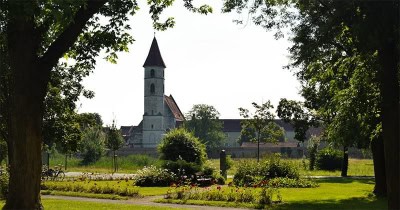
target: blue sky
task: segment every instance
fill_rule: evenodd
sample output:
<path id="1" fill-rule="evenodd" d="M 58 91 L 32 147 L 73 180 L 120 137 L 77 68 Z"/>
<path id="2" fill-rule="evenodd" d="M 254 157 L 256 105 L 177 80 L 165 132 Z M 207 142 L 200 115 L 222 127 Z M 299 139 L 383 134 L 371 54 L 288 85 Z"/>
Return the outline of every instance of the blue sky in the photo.
<path id="1" fill-rule="evenodd" d="M 181 2 L 177 1 L 174 6 L 166 11 L 163 17 L 175 16 L 176 26 L 163 32 L 156 32 L 156 37 L 165 63 L 167 67 L 165 71 L 165 94 L 172 94 L 183 113 L 188 112 L 194 104 L 202 103 L 212 105 L 221 113 L 220 118 L 230 119 L 239 117 L 238 107 L 250 108 L 252 102 L 262 103 L 269 99 L 276 106 L 280 98 L 285 97 L 289 99 L 302 100 L 298 93 L 300 86 L 293 73 L 283 68 L 289 61 L 287 49 L 291 44 L 285 39 L 274 40 L 273 32 L 268 32 L 250 22 L 245 25 L 237 25 L 231 21 L 236 18 L 248 19 L 238 14 L 220 14 L 220 1 L 205 1 L 213 6 L 215 12 L 206 16 L 188 12 L 183 7 Z M 148 53 L 154 33 L 147 5 L 141 0 L 139 12 L 131 18 L 132 35 L 136 41 L 129 47 L 130 51 L 126 53 L 119 53 L 119 59 L 117 64 L 111 64 L 102 59 L 98 59 L 95 71 L 88 77 L 84 79 L 84 85 L 89 89 L 95 91 L 95 98 L 88 100 L 83 98 L 78 102 L 79 112 L 98 112 L 102 117 L 105 125 L 109 125 L 115 117 L 118 126 L 125 125 L 137 125 L 142 120 L 144 100 L 144 70 L 142 66 Z"/>

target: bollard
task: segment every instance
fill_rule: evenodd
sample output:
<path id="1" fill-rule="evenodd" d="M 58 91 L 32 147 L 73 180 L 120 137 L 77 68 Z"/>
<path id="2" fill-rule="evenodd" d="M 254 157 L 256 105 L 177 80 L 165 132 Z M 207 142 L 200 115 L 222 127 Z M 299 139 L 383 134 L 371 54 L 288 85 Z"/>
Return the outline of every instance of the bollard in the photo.
<path id="1" fill-rule="evenodd" d="M 226 154 L 225 150 L 221 150 L 220 155 L 220 169 L 221 177 L 222 175 L 225 179 L 225 180 L 227 179 L 226 158 Z"/>
<path id="2" fill-rule="evenodd" d="M 114 172 L 117 172 L 118 170 L 118 161 L 117 160 L 118 156 L 116 155 L 114 155 Z"/>

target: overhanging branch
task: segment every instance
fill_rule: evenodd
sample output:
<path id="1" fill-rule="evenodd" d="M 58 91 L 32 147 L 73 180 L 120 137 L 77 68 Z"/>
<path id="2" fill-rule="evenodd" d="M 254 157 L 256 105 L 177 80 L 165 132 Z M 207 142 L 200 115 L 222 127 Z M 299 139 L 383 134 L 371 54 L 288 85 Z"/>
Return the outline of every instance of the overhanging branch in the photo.
<path id="1" fill-rule="evenodd" d="M 74 43 L 90 18 L 99 11 L 99 9 L 109 0 L 89 0 L 86 5 L 82 5 L 80 9 L 77 12 L 74 18 L 71 22 L 55 41 L 50 45 L 48 49 L 39 60 L 39 68 L 44 77 L 43 79 L 47 80 L 49 76 L 51 69 L 55 66 L 62 55 L 68 51 L 68 50 Z"/>

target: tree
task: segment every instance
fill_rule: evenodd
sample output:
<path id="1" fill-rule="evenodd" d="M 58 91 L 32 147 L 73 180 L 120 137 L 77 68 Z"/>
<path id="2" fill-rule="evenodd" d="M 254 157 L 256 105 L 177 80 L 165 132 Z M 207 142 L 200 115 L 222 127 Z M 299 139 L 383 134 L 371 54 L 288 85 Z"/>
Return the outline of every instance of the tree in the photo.
<path id="1" fill-rule="evenodd" d="M 184 127 L 188 130 L 193 132 L 196 137 L 200 139 L 201 142 L 205 144 L 208 151 L 209 151 L 215 148 L 220 148 L 223 144 L 226 137 L 222 130 L 223 126 L 219 119 L 219 113 L 213 106 L 204 104 L 198 104 L 193 106 L 191 110 L 186 114 L 186 119 L 191 119 L 184 123 Z"/>
<path id="2" fill-rule="evenodd" d="M 101 116 L 97 113 L 80 113 L 78 117 L 78 123 L 79 123 L 82 130 L 85 130 L 86 128 L 93 127 L 101 127 L 103 126 L 103 122 Z"/>
<path id="3" fill-rule="evenodd" d="M 292 100 L 288 100 L 283 97 L 279 102 L 277 109 L 277 115 L 285 122 L 291 124 L 294 128 L 295 134 L 294 138 L 300 142 L 304 142 L 307 138 L 307 132 L 310 127 L 318 125 L 314 117 L 311 112 L 307 110 L 301 102 L 296 101 Z"/>
<path id="4" fill-rule="evenodd" d="M 386 170 L 386 175 L 389 209 L 399 209 L 400 187 L 399 172 L 398 168 L 400 160 L 398 151 L 399 145 L 399 82 L 398 78 L 399 70 L 399 17 L 399 1 L 358 1 L 354 0 L 345 2 L 339 1 L 256 1 L 252 3 L 245 1 L 232 1 L 224 2 L 224 11 L 229 12 L 235 9 L 240 12 L 246 9 L 253 15 L 253 21 L 267 29 L 278 29 L 277 37 L 283 34 L 280 29 L 288 25 L 293 33 L 291 38 L 294 44 L 290 50 L 292 55 L 293 63 L 292 67 L 299 67 L 300 71 L 295 74 L 301 79 L 310 79 L 302 76 L 302 74 L 313 70 L 311 63 L 318 61 L 322 65 L 334 66 L 338 56 L 352 57 L 355 50 L 362 56 L 377 55 L 377 68 L 371 70 L 377 73 L 377 82 L 382 100 L 380 104 L 383 141 L 374 141 L 372 145 L 378 158 L 384 154 L 384 167 L 379 163 L 379 171 Z M 314 97 L 312 89 L 322 89 L 319 83 L 309 91 L 307 86 L 303 91 L 310 93 L 310 97 Z M 348 79 L 348 77 L 334 79 L 335 82 Z M 334 56 L 327 56 L 333 52 L 339 52 Z M 376 180 L 376 184 L 385 183 L 381 180 Z M 382 162 L 374 158 L 374 163 Z M 376 179 L 381 179 L 383 176 L 375 176 Z M 384 147 L 384 153 L 378 149 Z M 333 95 L 326 95 L 329 99 Z M 382 186 L 377 189 L 384 189 Z"/>
<path id="5" fill-rule="evenodd" d="M 257 160 L 259 163 L 260 151 L 260 142 L 275 142 L 284 135 L 283 129 L 277 125 L 274 121 L 275 115 L 269 110 L 273 108 L 269 100 L 261 105 L 254 102 L 252 104 L 255 109 L 254 114 L 250 113 L 248 109 L 239 108 L 240 114 L 244 119 L 241 123 L 242 128 L 241 132 L 241 136 L 246 136 L 250 137 L 250 141 L 257 142 Z"/>
<path id="6" fill-rule="evenodd" d="M 74 61 L 77 70 L 93 70 L 96 58 L 102 49 L 106 54 L 106 59 L 115 63 L 117 58 L 116 51 L 127 51 L 127 45 L 134 41 L 126 31 L 131 27 L 127 23 L 129 14 L 134 14 L 138 8 L 136 0 L 107 1 L 103 0 L 69 1 L 16 1 L 0 0 L 0 26 L 1 46 L 6 46 L 8 53 L 1 55 L 1 60 L 5 62 L 9 68 L 10 76 L 9 97 L 6 102 L 9 109 L 6 116 L 7 120 L 6 127 L 10 166 L 10 191 L 4 209 L 41 209 L 40 194 L 40 188 L 42 128 L 42 122 L 45 109 L 43 103 L 46 94 L 51 71 L 61 62 L 60 58 L 67 57 Z M 148 1 L 155 28 L 161 30 L 173 26 L 174 22 L 172 18 L 168 18 L 164 23 L 159 21 L 161 12 L 167 7 L 171 5 L 173 1 Z M 212 9 L 206 5 L 197 8 L 193 6 L 191 0 L 184 0 L 186 8 L 191 11 L 206 14 Z M 105 21 L 99 21 L 101 15 Z"/>
<path id="7" fill-rule="evenodd" d="M 115 151 L 121 148 L 124 144 L 125 143 L 121 133 L 120 130 L 117 129 L 115 125 L 115 121 L 113 120 L 112 126 L 108 128 L 106 145 L 107 147 L 108 148 L 113 151 L 113 160 L 114 172 L 118 171 L 117 170 L 117 162 L 116 158 Z"/>
<path id="8" fill-rule="evenodd" d="M 91 127 L 86 129 L 85 129 L 84 133 L 83 131 L 81 150 L 83 158 L 82 163 L 83 165 L 87 165 L 93 163 L 97 161 L 103 156 L 105 148 L 106 139 L 106 135 L 102 129 L 101 127 Z"/>

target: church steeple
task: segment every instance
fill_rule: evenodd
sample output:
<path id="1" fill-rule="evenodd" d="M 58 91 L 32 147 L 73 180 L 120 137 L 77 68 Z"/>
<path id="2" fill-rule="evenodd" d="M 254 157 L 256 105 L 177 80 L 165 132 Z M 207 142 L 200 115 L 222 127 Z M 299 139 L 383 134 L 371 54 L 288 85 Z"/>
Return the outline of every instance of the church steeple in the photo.
<path id="1" fill-rule="evenodd" d="M 154 66 L 166 68 L 166 67 L 162 58 L 158 45 L 156 38 L 154 37 L 146 60 L 143 66 L 144 67 Z"/>

